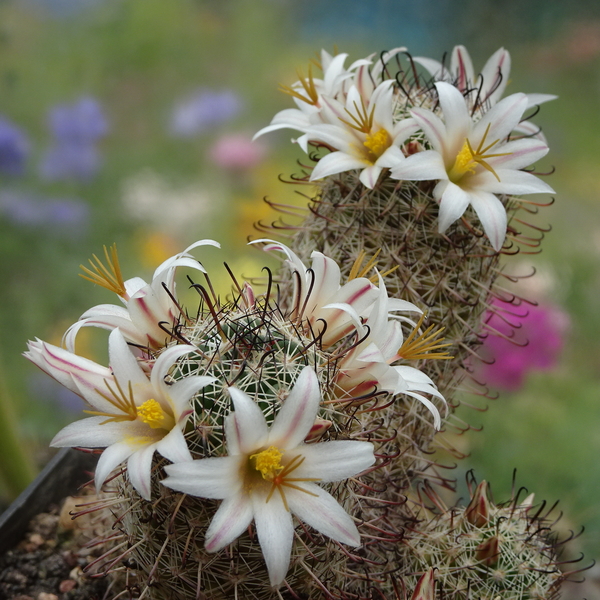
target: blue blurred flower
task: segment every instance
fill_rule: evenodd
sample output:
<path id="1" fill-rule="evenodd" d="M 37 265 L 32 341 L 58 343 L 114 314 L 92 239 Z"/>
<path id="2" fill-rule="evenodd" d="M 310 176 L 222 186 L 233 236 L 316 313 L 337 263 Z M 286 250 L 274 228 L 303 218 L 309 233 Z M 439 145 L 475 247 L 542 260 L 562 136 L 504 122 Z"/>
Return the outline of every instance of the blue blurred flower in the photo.
<path id="1" fill-rule="evenodd" d="M 49 198 L 16 191 L 5 190 L 0 193 L 0 215 L 14 225 L 36 228 L 42 228 L 57 235 L 66 236 L 76 239 L 81 237 L 87 233 L 91 217 L 89 205 L 78 199 Z"/>
<path id="2" fill-rule="evenodd" d="M 69 179 L 73 179 L 81 181 L 88 181 L 93 178 L 100 169 L 101 163 L 99 152 L 93 143 L 76 143 L 61 142 L 53 145 L 44 152 L 39 167 L 40 176 L 49 181 L 55 181 Z"/>
<path id="3" fill-rule="evenodd" d="M 50 147 L 44 152 L 39 167 L 40 176 L 47 180 L 54 181 L 68 179 L 87 181 L 94 177 L 99 170 L 101 165 L 100 155 L 95 144 L 108 133 L 109 128 L 108 121 L 100 104 L 94 99 L 90 97 L 83 97 L 72 104 L 57 105 L 49 112 L 49 124 L 54 140 Z"/>
<path id="4" fill-rule="evenodd" d="M 49 126 L 57 142 L 82 143 L 96 142 L 108 133 L 108 121 L 99 102 L 93 98 L 85 96 L 71 104 L 63 104 L 55 106 L 49 113 Z"/>
<path id="5" fill-rule="evenodd" d="M 0 172 L 10 175 L 19 175 L 23 173 L 29 154 L 30 147 L 29 142 L 24 132 L 18 127 L 7 119 L 0 116 Z"/>
<path id="6" fill-rule="evenodd" d="M 239 96 L 231 90 L 218 91 L 207 89 L 200 89 L 181 101 L 175 106 L 171 115 L 169 129 L 174 136 L 181 137 L 190 137 L 205 132 L 211 128 L 235 118 L 242 109 L 242 102 Z"/>

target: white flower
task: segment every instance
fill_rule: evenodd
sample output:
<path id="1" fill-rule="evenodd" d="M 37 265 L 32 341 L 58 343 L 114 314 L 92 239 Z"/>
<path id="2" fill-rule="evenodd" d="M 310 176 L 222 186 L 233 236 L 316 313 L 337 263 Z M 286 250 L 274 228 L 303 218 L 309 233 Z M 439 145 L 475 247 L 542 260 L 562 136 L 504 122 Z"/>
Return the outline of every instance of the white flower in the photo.
<path id="1" fill-rule="evenodd" d="M 392 177 L 403 180 L 440 180 L 434 191 L 434 197 L 440 202 L 439 221 L 439 232 L 444 233 L 451 223 L 460 218 L 469 205 L 473 207 L 481 222 L 484 230 L 496 252 L 501 249 L 506 235 L 507 217 L 505 208 L 495 194 L 510 194 L 553 193 L 553 189 L 530 173 L 520 170 L 544 156 L 548 151 L 548 146 L 539 139 L 522 139 L 506 141 L 510 133 L 515 129 L 528 105 L 527 97 L 523 94 L 514 94 L 502 100 L 475 123 L 470 115 L 468 106 L 460 91 L 448 83 L 438 82 L 436 86 L 444 118 L 444 122 L 431 111 L 420 108 L 411 109 L 411 115 L 421 128 L 433 149 L 416 153 L 406 158 L 392 169 Z"/>
<path id="2" fill-rule="evenodd" d="M 283 244 L 271 240 L 259 239 L 250 243 L 267 242 L 264 251 L 282 251 L 288 258 L 287 263 L 292 271 L 295 286 L 291 302 L 292 311 L 289 318 L 300 320 L 308 330 L 320 338 L 321 347 L 327 348 L 355 329 L 355 321 L 365 314 L 377 299 L 379 292 L 377 288 L 369 279 L 362 277 L 353 278 L 342 286 L 340 268 L 334 260 L 316 251 L 311 253 L 312 265 L 308 270 L 298 256 Z M 324 327 L 318 322 L 323 320 L 326 324 L 323 334 L 318 334 Z M 338 305 L 344 305 L 343 309 Z"/>
<path id="3" fill-rule="evenodd" d="M 414 61 L 422 65 L 433 77 L 437 81 L 444 81 L 452 84 L 464 95 L 471 106 L 475 105 L 488 108 L 496 104 L 501 98 L 509 81 L 511 65 L 511 60 L 509 52 L 503 48 L 498 49 L 487 61 L 480 74 L 476 76 L 470 55 L 463 45 L 454 46 L 449 68 L 438 61 L 424 57 L 414 57 Z M 557 96 L 548 94 L 526 94 L 528 102 L 527 108 L 558 98 Z M 516 126 L 518 131 L 520 126 Z"/>
<path id="4" fill-rule="evenodd" d="M 351 71 L 345 69 L 344 64 L 348 54 L 340 54 L 333 57 L 322 49 L 321 56 L 321 65 L 323 72 L 323 79 L 315 79 L 312 74 L 312 69 L 309 65 L 307 78 L 303 77 L 301 73 L 298 73 L 300 79 L 290 86 L 281 86 L 281 90 L 292 97 L 297 107 L 292 109 L 285 109 L 277 113 L 273 118 L 270 125 L 262 129 L 254 135 L 253 140 L 266 133 L 285 128 L 290 128 L 305 133 L 310 126 L 324 122 L 321 113 L 323 96 L 334 98 L 343 91 L 343 82 L 352 75 Z M 308 152 L 306 136 L 302 136 L 297 141 L 304 151 Z"/>
<path id="5" fill-rule="evenodd" d="M 143 347 L 148 346 L 155 349 L 163 347 L 172 337 L 169 332 L 173 331 L 179 323 L 181 313 L 176 301 L 175 274 L 177 267 L 186 266 L 204 272 L 204 267 L 188 252 L 197 247 L 206 245 L 221 247 L 218 243 L 212 240 L 200 240 L 191 245 L 182 252 L 164 261 L 156 270 L 152 280 L 149 284 L 138 276 L 123 282 L 115 247 L 110 258 L 105 247 L 107 267 L 94 255 L 97 265 L 90 261 L 95 271 L 85 268 L 90 280 L 116 293 L 125 306 L 111 305 L 99 305 L 87 310 L 73 326 L 66 332 L 64 343 L 69 350 L 73 352 L 77 334 L 82 327 L 91 326 L 112 330 L 118 327 L 128 341 Z"/>
<path id="6" fill-rule="evenodd" d="M 129 348 L 119 329 L 115 329 L 109 336 L 109 354 L 111 369 L 107 369 L 58 347 L 40 341 L 29 343 L 29 351 L 24 355 L 61 383 L 84 398 L 94 410 L 87 411 L 94 416 L 72 423 L 60 431 L 51 442 L 52 447 L 72 447 L 105 448 L 96 466 L 95 481 L 98 490 L 115 467 L 126 460 L 129 478 L 133 486 L 145 500 L 150 500 L 151 463 L 155 450 L 172 462 L 192 461 L 182 429 L 192 410 L 190 400 L 199 389 L 215 381 L 214 377 L 192 376 L 167 385 L 165 378 L 176 361 L 185 354 L 195 351 L 194 346 L 182 345 L 172 346 L 163 352 L 154 365 L 149 379 L 144 373 Z"/>
<path id="7" fill-rule="evenodd" d="M 308 153 L 308 144 L 310 137 L 307 133 L 310 128 L 316 125 L 328 124 L 332 125 L 339 124 L 337 117 L 328 107 L 329 101 L 337 101 L 343 106 L 347 101 L 348 92 L 352 89 L 368 104 L 377 86 L 384 76 L 387 62 L 399 53 L 405 51 L 403 46 L 380 54 L 374 62 L 375 54 L 355 61 L 347 70 L 344 66 L 347 54 L 332 56 L 322 49 L 321 56 L 321 65 L 323 72 L 323 79 L 314 79 L 310 66 L 306 79 L 299 73 L 300 79 L 290 87 L 281 85 L 281 90 L 292 96 L 297 108 L 283 110 L 276 114 L 269 125 L 255 134 L 254 139 L 266 133 L 284 128 L 294 129 L 303 133 L 296 141 L 304 151 Z"/>
<path id="8" fill-rule="evenodd" d="M 376 388 L 394 395 L 401 393 L 415 398 L 424 404 L 433 415 L 435 429 L 441 429 L 441 418 L 438 409 L 423 393 L 438 397 L 445 405 L 445 400 L 429 377 L 416 368 L 404 365 L 392 365 L 395 361 L 405 358 L 401 353 L 404 340 L 401 324 L 404 321 L 414 325 L 410 320 L 404 317 L 391 318 L 391 313 L 399 311 L 423 312 L 410 302 L 388 297 L 383 279 L 379 274 L 379 296 L 364 324 L 356 322 L 357 332 L 360 342 L 339 361 L 339 374 L 336 384 L 354 398 L 367 394 Z M 436 343 L 430 344 L 425 343 L 425 352 L 442 347 Z M 444 354 L 436 357 L 447 358 Z"/>
<path id="9" fill-rule="evenodd" d="M 320 158 L 311 175 L 310 181 L 353 169 L 361 169 L 360 180 L 367 188 L 373 188 L 384 168 L 391 168 L 404 158 L 400 146 L 417 128 L 415 121 L 409 118 L 394 122 L 394 81 L 386 80 L 375 89 L 368 102 L 361 95 L 356 87 L 352 86 L 348 92 L 345 105 L 335 100 L 324 98 L 324 113 L 328 114 L 327 122 L 336 124 L 326 124 L 311 126 L 306 133 L 308 140 L 327 144 L 336 150 Z"/>
<path id="10" fill-rule="evenodd" d="M 169 477 L 161 483 L 177 491 L 201 497 L 223 500 L 206 533 L 205 547 L 208 552 L 217 552 L 231 543 L 245 531 L 253 520 L 268 570 L 271 585 L 280 586 L 288 570 L 294 535 L 292 514 L 318 531 L 339 542 L 356 547 L 360 545 L 360 535 L 352 519 L 330 494 L 316 484 L 337 481 L 356 475 L 374 463 L 373 445 L 368 442 L 344 440 L 308 444 L 304 441 L 315 421 L 320 402 L 319 384 L 314 370 L 307 366 L 301 373 L 269 429 L 261 408 L 247 395 L 237 388 L 229 388 L 235 411 L 226 417 L 224 424 L 229 456 L 203 459 L 164 467 Z"/>

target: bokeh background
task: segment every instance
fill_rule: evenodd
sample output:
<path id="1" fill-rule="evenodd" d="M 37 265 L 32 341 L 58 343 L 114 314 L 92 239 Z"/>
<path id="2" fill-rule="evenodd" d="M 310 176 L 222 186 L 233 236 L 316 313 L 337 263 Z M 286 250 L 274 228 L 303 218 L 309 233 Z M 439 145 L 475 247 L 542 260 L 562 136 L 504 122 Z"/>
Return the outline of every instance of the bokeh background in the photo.
<path id="1" fill-rule="evenodd" d="M 551 150 L 546 164 L 557 168 L 549 182 L 557 189 L 556 202 L 535 217 L 540 228 L 552 224 L 541 253 L 512 258 L 509 268 L 515 274 L 537 273 L 519 283 L 517 291 L 540 304 L 518 316 L 530 345 L 509 352 L 503 345 L 486 347 L 497 363 L 481 367 L 500 393 L 487 412 L 463 411 L 460 416 L 484 432 L 468 432 L 455 441 L 468 458 L 460 461 L 457 476 L 473 467 L 478 478 L 490 479 L 496 500 L 509 497 L 515 467 L 518 483 L 551 502 L 560 499 L 568 527 L 587 527 L 579 545 L 591 558 L 600 556 L 600 103 L 600 5 L 596 2 L 549 0 L 419 0 L 327 0 L 5 0 L 0 3 L 0 394 L 5 409 L 13 412 L 18 437 L 37 469 L 48 459 L 47 444 L 60 427 L 81 415 L 82 403 L 21 358 L 28 339 L 39 337 L 58 345 L 66 328 L 92 305 L 115 302 L 110 293 L 78 277 L 79 265 L 116 241 L 125 277 L 149 277 L 160 262 L 203 236 L 218 239 L 223 251 L 202 250 L 202 261 L 215 266 L 215 285 L 219 285 L 220 262 L 226 260 L 235 273 L 254 276 L 264 263 L 263 255 L 244 246 L 254 221 L 275 219 L 262 197 L 286 203 L 302 203 L 293 186 L 282 182 L 299 169 L 300 150 L 289 142 L 294 133 L 284 130 L 250 143 L 253 133 L 268 123 L 275 112 L 291 105 L 288 97 L 276 91 L 279 83 L 290 84 L 320 48 L 349 52 L 351 60 L 404 44 L 413 55 L 440 58 L 456 44 L 467 45 L 477 70 L 499 46 L 509 48 L 513 61 L 509 91 L 555 93 L 560 99 L 544 105 L 535 119 L 547 136 Z M 83 332 L 77 351 L 104 361 L 102 332 Z M 17 491 L 6 481 L 0 482 L 0 498 L 5 505 Z M 4 454 L 0 466 L 12 460 Z"/>

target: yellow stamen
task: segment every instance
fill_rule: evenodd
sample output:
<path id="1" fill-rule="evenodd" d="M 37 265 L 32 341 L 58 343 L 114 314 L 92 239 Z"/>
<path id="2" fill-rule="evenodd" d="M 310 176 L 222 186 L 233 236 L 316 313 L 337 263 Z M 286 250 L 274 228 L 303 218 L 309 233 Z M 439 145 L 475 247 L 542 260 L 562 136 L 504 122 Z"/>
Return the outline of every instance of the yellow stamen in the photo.
<path id="1" fill-rule="evenodd" d="M 436 350 L 452 345 L 449 343 L 441 344 L 444 338 L 438 338 L 445 328 L 442 328 L 432 333 L 434 325 L 429 326 L 422 334 L 416 335 L 426 316 L 427 315 L 423 314 L 414 330 L 411 333 L 398 351 L 398 356 L 407 360 L 438 359 L 443 360 L 452 359 L 453 357 L 448 355 L 447 351 L 441 352 L 436 352 Z"/>
<path id="2" fill-rule="evenodd" d="M 272 479 L 272 486 L 265 503 L 269 502 L 276 488 L 280 495 L 285 508 L 289 513 L 289 508 L 283 487 L 291 488 L 315 497 L 318 495 L 290 482 L 304 482 L 321 481 L 317 478 L 289 478 L 288 475 L 298 468 L 305 460 L 305 457 L 298 455 L 291 460 L 289 464 L 282 468 L 281 472 L 275 475 Z M 265 453 L 275 447 L 270 447 Z"/>
<path id="3" fill-rule="evenodd" d="M 305 78 L 300 70 L 297 71 L 299 81 L 306 95 L 304 95 L 295 88 L 291 86 L 280 84 L 279 91 L 280 91 L 298 99 L 306 103 L 314 106 L 318 104 L 319 95 L 315 85 L 312 73 L 312 65 L 309 64 L 308 71 L 308 77 Z"/>
<path id="4" fill-rule="evenodd" d="M 141 418 L 142 422 L 148 424 L 152 429 L 165 428 L 165 421 L 167 420 L 167 416 L 159 403 L 154 399 L 150 399 L 141 404 L 137 409 L 137 415 Z"/>
<path id="5" fill-rule="evenodd" d="M 347 109 L 344 109 L 354 123 L 340 118 L 340 120 L 352 128 L 358 131 L 369 135 L 373 127 L 373 122 L 375 106 L 374 104 L 370 112 L 368 112 L 364 101 L 361 97 L 361 107 L 359 108 L 355 101 L 354 103 L 354 107 L 356 111 L 356 115 L 352 113 Z"/>
<path id="6" fill-rule="evenodd" d="M 114 415 L 116 414 L 100 411 L 92 411 L 84 410 L 85 413 L 97 416 L 105 416 L 109 418 L 101 424 L 111 422 L 117 422 L 129 420 L 135 420 L 137 417 L 137 409 L 134 401 L 131 381 L 128 385 L 128 395 L 125 394 L 118 381 L 114 380 L 117 390 L 114 390 L 105 379 L 105 383 L 109 393 L 102 392 L 102 390 L 94 389 L 99 394 L 117 409 L 126 414 Z"/>
<path id="7" fill-rule="evenodd" d="M 283 455 L 275 446 L 271 446 L 268 448 L 258 453 L 251 455 L 249 458 L 254 460 L 254 466 L 256 470 L 260 472 L 263 478 L 272 482 L 274 479 L 284 468 L 281 464 L 281 459 Z"/>
<path id="8" fill-rule="evenodd" d="M 496 140 L 490 144 L 484 147 L 485 142 L 491 125 L 491 122 L 487 127 L 483 137 L 476 151 L 474 151 L 468 138 L 464 142 L 462 147 L 456 158 L 454 163 L 448 174 L 449 178 L 453 183 L 457 183 L 468 173 L 474 174 L 478 164 L 490 172 L 500 181 L 499 176 L 486 160 L 490 158 L 509 155 L 512 153 L 505 153 L 487 154 L 488 151 L 500 141 Z"/>
<path id="9" fill-rule="evenodd" d="M 363 262 L 366 256 L 365 250 L 363 248 L 360 252 L 352 266 L 348 277 L 348 281 L 356 278 L 365 277 L 370 270 L 375 267 L 377 258 L 382 249 L 377 250 L 374 255 L 363 268 Z M 397 269 L 399 265 L 396 266 L 382 273 L 381 276 L 384 277 L 388 275 Z M 377 273 L 368 279 L 375 284 L 378 280 Z"/>
<path id="10" fill-rule="evenodd" d="M 103 246 L 107 266 L 105 266 L 99 258 L 94 254 L 92 259 L 88 260 L 93 269 L 89 269 L 83 265 L 79 267 L 85 272 L 80 274 L 80 276 L 113 292 L 123 298 L 127 298 L 127 294 L 118 259 L 116 243 L 110 249 L 110 257 L 107 247 Z"/>
<path id="11" fill-rule="evenodd" d="M 380 158 L 383 153 L 391 146 L 392 140 L 387 130 L 382 128 L 375 133 L 368 133 L 366 139 L 363 143 L 368 150 L 370 157 L 373 163 Z"/>

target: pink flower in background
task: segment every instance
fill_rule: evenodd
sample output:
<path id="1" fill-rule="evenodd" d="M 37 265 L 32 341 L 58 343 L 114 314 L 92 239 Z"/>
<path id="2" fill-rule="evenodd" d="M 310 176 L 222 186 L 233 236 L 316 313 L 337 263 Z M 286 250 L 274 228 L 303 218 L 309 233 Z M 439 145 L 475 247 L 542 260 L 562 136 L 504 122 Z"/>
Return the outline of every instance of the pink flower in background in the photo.
<path id="1" fill-rule="evenodd" d="M 546 305 L 531 306 L 527 305 L 515 306 L 507 302 L 496 299 L 492 302 L 493 310 L 489 310 L 485 318 L 486 328 L 490 333 L 485 340 L 479 353 L 488 364 L 482 364 L 478 374 L 487 385 L 510 391 L 516 391 L 522 386 L 528 373 L 534 370 L 549 371 L 557 364 L 558 358 L 564 344 L 566 330 L 569 324 L 569 316 L 556 306 Z M 493 334 L 498 331 L 503 337 Z"/>
<path id="2" fill-rule="evenodd" d="M 252 141 L 251 137 L 240 133 L 223 135 L 219 138 L 210 149 L 209 154 L 210 158 L 214 164 L 225 169 L 242 170 L 252 168 L 261 162 L 265 154 L 265 147 L 259 143 Z"/>

